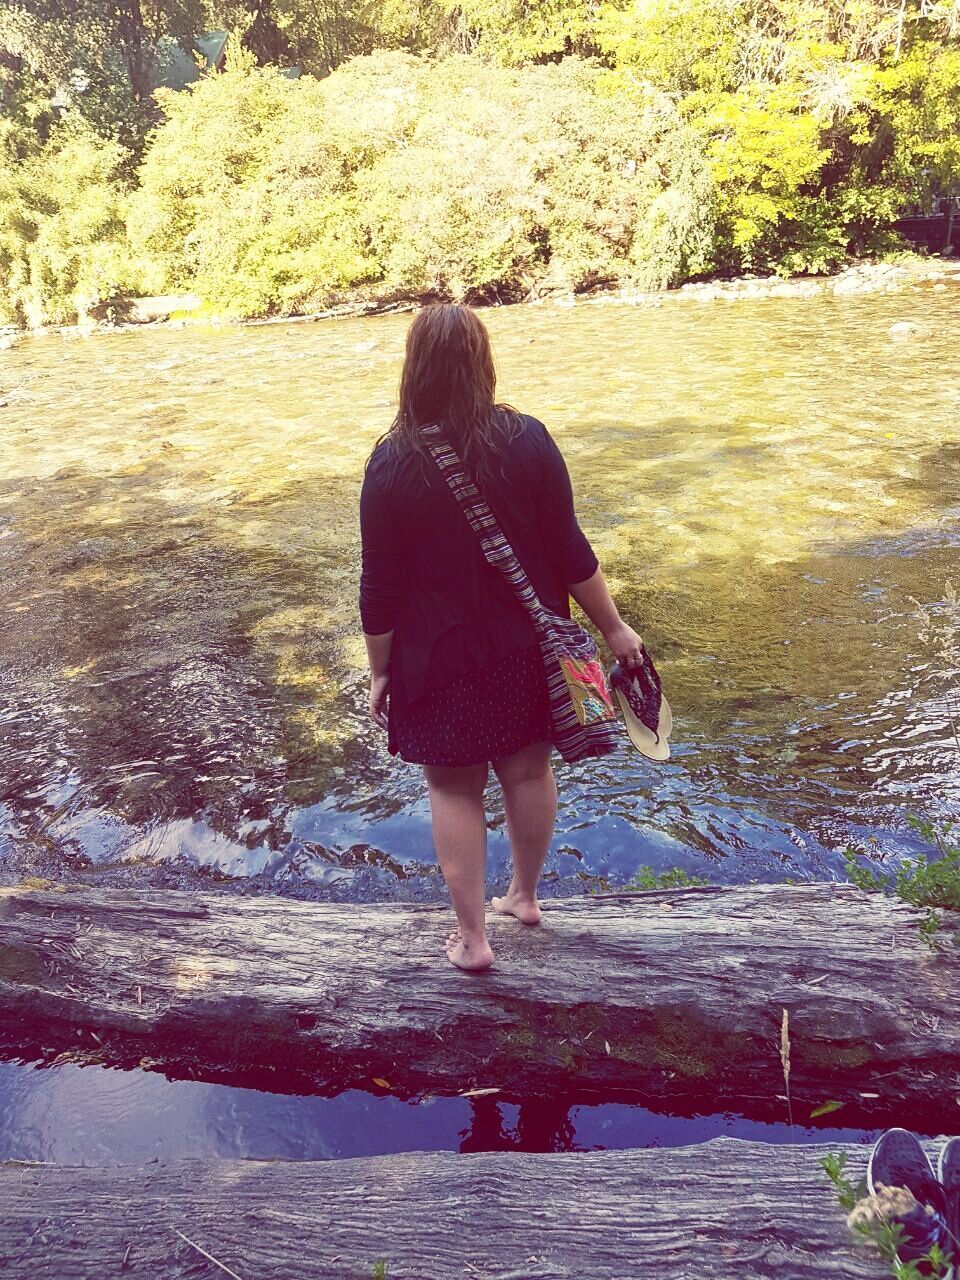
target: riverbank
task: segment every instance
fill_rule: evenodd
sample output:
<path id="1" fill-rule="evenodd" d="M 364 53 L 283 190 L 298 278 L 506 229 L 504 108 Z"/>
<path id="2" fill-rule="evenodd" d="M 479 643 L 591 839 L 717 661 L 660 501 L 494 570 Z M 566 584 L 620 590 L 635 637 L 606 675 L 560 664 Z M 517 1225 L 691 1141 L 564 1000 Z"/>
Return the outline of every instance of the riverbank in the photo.
<path id="1" fill-rule="evenodd" d="M 896 293 L 906 289 L 928 286 L 938 290 L 960 285 L 960 261 L 939 258 L 898 263 L 880 262 L 854 264 L 831 276 L 819 277 L 800 276 L 785 278 L 774 275 L 763 277 L 748 276 L 728 281 L 719 280 L 689 283 L 671 291 L 671 295 L 683 300 L 710 301 L 743 301 L 770 298 L 810 298 L 822 296 L 846 297 L 873 293 Z M 638 300 L 647 301 L 649 297 L 641 295 Z"/>
<path id="2" fill-rule="evenodd" d="M 940 292 L 960 285 L 960 259 L 918 258 L 902 262 L 857 262 L 829 276 L 753 276 L 690 282 L 671 289 L 655 292 L 602 288 L 581 292 L 565 290 L 542 291 L 517 303 L 477 302 L 480 307 L 506 306 L 569 307 L 588 305 L 639 307 L 660 307 L 680 302 L 751 301 L 774 298 L 806 299 L 825 296 L 844 297 L 930 288 Z M 360 299 L 315 312 L 273 315 L 237 320 L 211 313 L 195 295 L 170 295 L 153 297 L 117 299 L 100 304 L 87 323 L 24 330 L 9 326 L 0 327 L 0 351 L 13 347 L 21 338 L 49 336 L 79 337 L 164 327 L 177 328 L 192 325 L 239 325 L 249 327 L 282 324 L 302 324 L 334 319 L 349 319 L 414 312 L 434 299 L 425 296 Z"/>

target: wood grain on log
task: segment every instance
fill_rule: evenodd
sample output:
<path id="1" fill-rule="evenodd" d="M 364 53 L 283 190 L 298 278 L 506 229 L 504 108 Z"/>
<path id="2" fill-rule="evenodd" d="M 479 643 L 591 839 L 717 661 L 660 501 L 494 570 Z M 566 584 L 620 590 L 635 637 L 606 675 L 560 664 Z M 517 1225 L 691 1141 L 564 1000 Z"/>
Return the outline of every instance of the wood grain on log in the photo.
<path id="1" fill-rule="evenodd" d="M 124 1275 L 134 1280 L 213 1279 L 224 1275 L 181 1238 L 178 1231 L 244 1280 L 369 1280 L 383 1259 L 389 1280 L 562 1280 L 768 1280 L 879 1279 L 890 1273 L 871 1249 L 853 1242 L 818 1159 L 837 1147 L 777 1146 L 722 1139 L 681 1149 L 548 1155 L 419 1153 L 321 1163 L 195 1162 L 103 1169 L 7 1164 L 0 1169 L 0 1271 L 9 1280 L 79 1280 Z M 848 1147 L 850 1171 L 856 1181 L 866 1165 L 866 1147 Z"/>
<path id="2" fill-rule="evenodd" d="M 497 1085 L 510 1094 L 680 1103 L 785 1119 L 778 1041 L 783 1008 L 789 1011 L 794 1112 L 801 1122 L 823 1100 L 844 1102 L 843 1123 L 893 1121 L 936 1132 L 955 1114 L 960 1053 L 960 947 L 931 950 L 917 931 L 918 913 L 904 904 L 842 885 L 812 884 L 673 891 L 550 902 L 537 930 L 498 916 L 489 922 L 498 967 L 485 975 L 466 975 L 448 965 L 441 949 L 451 916 L 441 907 L 309 904 L 275 898 L 87 889 L 0 888 L 0 1050 L 36 1057 L 79 1048 L 126 1067 L 144 1058 L 168 1073 L 289 1090 L 332 1092 L 386 1078 L 400 1096 Z"/>

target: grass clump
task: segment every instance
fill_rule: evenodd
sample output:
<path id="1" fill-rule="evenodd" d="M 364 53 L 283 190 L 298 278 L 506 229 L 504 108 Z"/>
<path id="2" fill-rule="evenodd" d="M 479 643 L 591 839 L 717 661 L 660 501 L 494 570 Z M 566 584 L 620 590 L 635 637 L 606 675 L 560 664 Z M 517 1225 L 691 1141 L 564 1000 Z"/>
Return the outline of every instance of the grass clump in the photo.
<path id="1" fill-rule="evenodd" d="M 916 818 L 909 818 L 908 823 L 921 837 L 937 846 L 939 856 L 929 857 L 920 853 L 913 859 L 906 859 L 890 870 L 861 852 L 848 850 L 844 856 L 846 873 L 849 881 L 866 892 L 877 892 L 895 896 L 915 907 L 929 909 L 919 925 L 921 936 L 932 946 L 938 942 L 943 923 L 942 911 L 960 912 L 960 842 L 957 827 L 949 823 L 941 826 Z"/>
<path id="2" fill-rule="evenodd" d="M 708 882 L 705 878 L 691 875 L 680 868 L 671 868 L 657 873 L 649 866 L 641 866 L 626 884 L 625 889 L 641 891 L 646 890 L 705 886 Z"/>
<path id="3" fill-rule="evenodd" d="M 655 871 L 652 867 L 645 865 L 637 869 L 627 882 L 621 886 L 615 886 L 605 877 L 588 886 L 587 892 L 595 894 L 613 892 L 640 892 L 661 889 L 673 889 L 708 885 L 709 881 L 702 877 L 691 875 L 680 868 L 671 868 L 661 871 Z"/>
<path id="4" fill-rule="evenodd" d="M 657 872 L 651 867 L 638 867 L 625 884 L 614 884 L 605 876 L 596 877 L 586 888 L 587 893 L 643 893 L 654 888 L 693 888 L 701 884 L 710 884 L 703 876 L 692 876 L 680 867 L 669 867 L 661 872 Z"/>

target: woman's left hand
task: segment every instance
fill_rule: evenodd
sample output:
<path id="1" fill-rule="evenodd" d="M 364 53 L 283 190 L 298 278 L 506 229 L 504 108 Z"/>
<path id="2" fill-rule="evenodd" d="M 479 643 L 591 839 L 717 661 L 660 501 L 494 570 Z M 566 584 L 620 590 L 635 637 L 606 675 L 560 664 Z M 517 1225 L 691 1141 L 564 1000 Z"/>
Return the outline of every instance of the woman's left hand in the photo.
<path id="1" fill-rule="evenodd" d="M 388 728 L 388 711 L 390 678 L 388 674 L 379 676 L 371 676 L 369 703 L 369 710 L 371 718 L 379 727 L 385 730 Z"/>
<path id="2" fill-rule="evenodd" d="M 641 637 L 629 626 L 622 622 L 604 636 L 605 642 L 620 665 L 627 668 L 639 666 L 642 662 L 643 642 Z"/>

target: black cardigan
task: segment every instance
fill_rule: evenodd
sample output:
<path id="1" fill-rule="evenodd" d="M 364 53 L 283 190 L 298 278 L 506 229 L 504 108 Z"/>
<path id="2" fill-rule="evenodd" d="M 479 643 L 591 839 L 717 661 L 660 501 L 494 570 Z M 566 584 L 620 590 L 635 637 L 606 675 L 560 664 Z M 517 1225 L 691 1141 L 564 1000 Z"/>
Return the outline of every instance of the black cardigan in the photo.
<path id="1" fill-rule="evenodd" d="M 377 446 L 367 466 L 360 499 L 362 554 L 360 609 L 364 632 L 373 635 L 395 630 L 391 654 L 391 715 L 398 716 L 404 707 L 466 672 L 481 668 L 536 643 L 532 624 L 498 571 L 488 566 L 476 537 L 434 461 L 386 440 Z M 590 579 L 599 563 L 576 518 L 570 481 L 562 455 L 542 422 L 523 414 L 520 432 L 500 447 L 492 476 L 481 482 L 485 497 L 545 607 L 569 617 L 568 585 Z"/>

